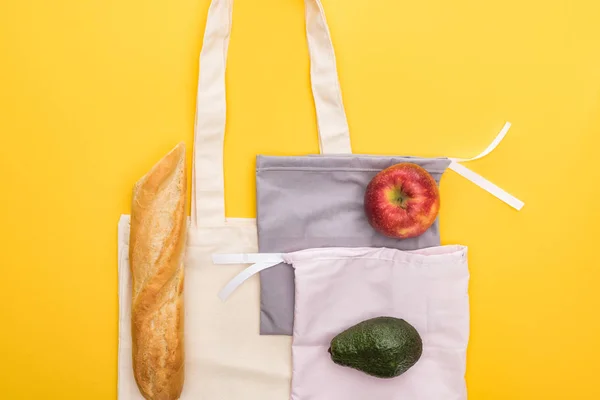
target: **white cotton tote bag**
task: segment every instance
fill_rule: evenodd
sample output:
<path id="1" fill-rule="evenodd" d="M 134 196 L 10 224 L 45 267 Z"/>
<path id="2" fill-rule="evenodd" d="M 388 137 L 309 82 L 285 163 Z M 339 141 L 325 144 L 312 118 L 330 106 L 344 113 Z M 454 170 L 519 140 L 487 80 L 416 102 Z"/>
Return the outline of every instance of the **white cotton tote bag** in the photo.
<path id="1" fill-rule="evenodd" d="M 257 252 L 257 232 L 255 219 L 225 219 L 224 200 L 223 151 L 226 109 L 225 86 L 225 69 L 231 24 L 233 0 L 213 0 L 209 9 L 200 63 L 195 130 L 192 186 L 192 209 L 185 263 L 185 381 L 181 399 L 210 400 L 278 400 L 289 399 L 291 370 L 291 337 L 268 337 L 259 335 L 259 318 L 260 302 L 258 277 L 247 284 L 225 304 L 216 296 L 217 291 L 236 274 L 236 270 L 214 265 L 211 260 L 212 253 Z M 345 121 L 332 45 L 320 0 L 305 0 L 306 22 L 311 62 L 311 81 L 317 116 L 321 152 L 330 154 L 349 152 L 348 129 L 339 130 L 339 119 Z M 118 400 L 143 400 L 133 377 L 131 355 L 130 311 L 131 285 L 128 260 L 129 216 L 123 215 L 119 223 L 119 338 L 118 361 Z"/>
<path id="2" fill-rule="evenodd" d="M 293 368 L 291 400 L 467 400 L 465 377 L 470 318 L 468 288 L 469 276 L 466 246 L 446 245 L 411 251 L 383 248 L 317 248 L 282 254 L 214 254 L 214 262 L 226 264 L 244 261 L 257 263 L 240 274 L 226 285 L 219 295 L 225 299 L 243 282 L 254 274 L 283 262 L 293 267 L 295 282 L 295 306 L 293 336 Z M 405 320 L 417 330 L 423 342 L 422 355 L 415 365 L 403 374 L 394 378 L 377 378 L 357 370 L 334 363 L 328 350 L 334 336 L 363 321 L 379 317 L 391 317 Z"/>

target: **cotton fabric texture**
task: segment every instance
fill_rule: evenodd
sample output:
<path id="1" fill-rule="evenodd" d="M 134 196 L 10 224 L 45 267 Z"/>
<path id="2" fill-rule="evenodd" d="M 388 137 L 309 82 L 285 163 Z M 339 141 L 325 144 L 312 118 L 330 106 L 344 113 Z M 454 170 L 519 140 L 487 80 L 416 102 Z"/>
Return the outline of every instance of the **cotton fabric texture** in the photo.
<path id="1" fill-rule="evenodd" d="M 256 251 L 256 229 L 254 220 L 229 219 L 219 227 L 190 228 L 185 264 L 186 278 L 184 291 L 185 311 L 185 381 L 181 399 L 231 399 L 235 398 L 279 400 L 289 398 L 291 370 L 290 337 L 259 337 L 257 320 L 259 288 L 257 280 L 251 281 L 237 292 L 228 303 L 221 302 L 215 294 L 215 288 L 225 284 L 236 270 L 219 268 L 213 265 L 210 259 L 211 252 L 234 251 Z M 119 322 L 118 377 L 118 400 L 143 400 L 133 377 L 131 349 L 131 279 L 128 260 L 129 216 L 122 216 L 119 225 Z"/>
<path id="2" fill-rule="evenodd" d="M 409 251 L 384 248 L 319 248 L 284 254 L 215 254 L 212 259 L 219 264 L 255 263 L 231 280 L 219 294 L 224 301 L 245 281 L 255 273 L 267 270 L 282 261 L 292 266 L 295 279 L 295 313 L 292 350 L 293 355 L 292 400 L 329 400 L 333 399 L 356 400 L 372 399 L 411 400 L 466 400 L 465 372 L 470 320 L 469 312 L 467 247 L 452 245 Z M 362 321 L 381 316 L 404 319 L 418 331 L 423 341 L 423 354 L 417 363 L 402 375 L 389 379 L 376 378 L 354 369 L 337 365 L 332 361 L 328 350 L 335 336 Z"/>
<path id="3" fill-rule="evenodd" d="M 336 399 L 353 400 L 376 399 L 403 400 L 466 400 L 467 396 L 465 379 L 466 353 L 469 337 L 469 314 L 467 249 L 462 246 L 444 246 L 409 252 L 404 252 L 392 249 L 363 248 L 349 249 L 316 249 L 284 255 L 284 260 L 293 265 L 295 271 L 296 313 L 293 335 L 293 357 L 292 400 L 327 400 Z M 404 374 L 392 379 L 383 379 L 370 376 L 360 371 L 333 363 L 328 351 L 331 341 L 337 334 L 362 321 L 379 316 L 386 316 L 404 319 L 416 328 L 423 340 L 423 353 L 419 361 Z"/>
<path id="4" fill-rule="evenodd" d="M 371 179 L 380 171 L 397 163 L 406 162 L 416 163 L 426 169 L 439 185 L 442 175 L 451 162 L 448 158 L 387 157 L 386 156 L 351 155 L 334 155 L 290 157 L 257 156 L 257 211 L 259 252 L 289 252 L 318 247 L 386 247 L 407 250 L 412 250 L 440 245 L 439 218 L 422 236 L 401 240 L 390 238 L 377 233 L 369 224 L 365 216 L 363 201 L 366 188 Z M 294 273 L 290 265 L 283 264 L 261 272 L 261 333 L 265 335 L 292 335 L 294 312 Z"/>
<path id="5" fill-rule="evenodd" d="M 223 150 L 226 108 L 225 89 L 225 69 L 233 6 L 232 0 L 213 0 L 209 9 L 200 61 L 195 128 L 192 186 L 192 208 L 185 260 L 184 308 L 185 312 L 185 381 L 181 399 L 224 400 L 236 399 L 255 400 L 274 400 L 289 399 L 291 372 L 291 337 L 260 337 L 259 332 L 259 282 L 257 278 L 240 289 L 226 305 L 217 298 L 217 291 L 245 266 L 240 263 L 237 267 L 225 268 L 212 264 L 211 255 L 216 252 L 257 252 L 257 232 L 255 219 L 225 219 L 223 167 Z M 326 121 L 336 120 L 330 109 L 340 107 L 327 96 L 337 81 L 335 62 L 320 0 L 305 0 L 307 35 L 311 59 L 311 80 L 319 126 L 321 150 L 347 147 L 346 135 L 331 131 Z M 119 338 L 118 361 L 118 400 L 143 400 L 133 377 L 131 357 L 131 280 L 128 261 L 129 215 L 123 215 L 119 223 Z"/>

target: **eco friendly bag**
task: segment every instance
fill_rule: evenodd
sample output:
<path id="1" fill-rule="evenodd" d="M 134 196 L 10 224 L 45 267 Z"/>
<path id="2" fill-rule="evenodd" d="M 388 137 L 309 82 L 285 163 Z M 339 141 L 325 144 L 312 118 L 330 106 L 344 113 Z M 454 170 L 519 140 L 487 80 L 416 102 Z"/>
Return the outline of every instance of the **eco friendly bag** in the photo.
<path id="1" fill-rule="evenodd" d="M 295 315 L 293 335 L 293 368 L 291 400 L 330 400 L 334 399 L 355 400 L 375 399 L 404 400 L 467 400 L 465 383 L 466 353 L 469 337 L 469 313 L 467 247 L 452 245 L 412 251 L 403 251 L 386 248 L 319 248 L 284 254 L 213 254 L 214 263 L 224 264 L 245 262 L 256 264 L 239 274 L 223 288 L 219 296 L 224 300 L 244 281 L 261 270 L 266 271 L 281 262 L 287 263 L 295 275 Z M 383 316 L 404 319 L 417 330 L 423 341 L 423 352 L 418 362 L 402 375 L 389 379 L 376 378 L 357 370 L 335 364 L 328 351 L 332 340 L 336 335 L 362 321 Z"/>
<path id="2" fill-rule="evenodd" d="M 259 400 L 279 400 L 289 398 L 291 369 L 290 337 L 260 337 L 258 324 L 259 300 L 258 279 L 242 288 L 225 306 L 215 295 L 215 290 L 230 280 L 236 271 L 212 265 L 211 254 L 215 252 L 257 252 L 256 223 L 254 219 L 233 219 L 225 217 L 224 200 L 223 151 L 226 112 L 225 83 L 226 58 L 231 26 L 233 0 L 213 0 L 209 9 L 200 61 L 200 72 L 198 85 L 192 184 L 192 213 L 186 250 L 184 299 L 185 319 L 185 381 L 181 399 L 224 400 L 236 399 Z M 119 224 L 119 338 L 118 361 L 118 399 L 123 400 L 143 400 L 133 377 L 130 325 L 131 279 L 128 261 L 129 215 L 122 215 Z M 331 44 L 319 0 L 305 0 L 307 35 L 310 45 L 311 64 L 319 66 L 311 69 L 311 79 L 318 115 L 330 113 L 330 109 L 338 106 L 335 100 L 328 99 L 331 82 L 338 81 L 328 55 Z M 339 145 L 340 138 L 329 131 L 323 122 L 330 119 L 319 117 L 319 128 L 322 151 L 327 151 Z"/>

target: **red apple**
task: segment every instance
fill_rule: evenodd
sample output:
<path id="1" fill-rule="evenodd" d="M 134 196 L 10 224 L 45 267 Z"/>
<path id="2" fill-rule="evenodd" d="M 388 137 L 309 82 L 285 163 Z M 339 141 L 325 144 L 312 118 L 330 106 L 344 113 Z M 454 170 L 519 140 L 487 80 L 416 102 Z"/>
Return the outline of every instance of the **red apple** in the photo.
<path id="1" fill-rule="evenodd" d="M 387 168 L 377 174 L 371 181 L 366 190 L 364 204 L 365 211 L 369 222 L 374 229 L 385 236 L 401 239 L 415 237 L 424 233 L 435 221 L 439 211 L 440 203 L 439 189 L 435 180 L 425 169 L 414 163 L 400 163 Z"/>

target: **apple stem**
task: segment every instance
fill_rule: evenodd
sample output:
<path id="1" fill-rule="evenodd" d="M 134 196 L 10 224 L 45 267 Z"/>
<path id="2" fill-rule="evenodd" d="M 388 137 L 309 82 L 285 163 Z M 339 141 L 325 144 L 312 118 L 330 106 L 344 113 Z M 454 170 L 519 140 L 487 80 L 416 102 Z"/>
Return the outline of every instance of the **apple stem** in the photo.
<path id="1" fill-rule="evenodd" d="M 407 204 L 405 195 L 402 193 L 400 194 L 399 194 L 397 199 L 396 200 L 396 201 L 402 209 L 406 209 L 407 208 Z"/>

